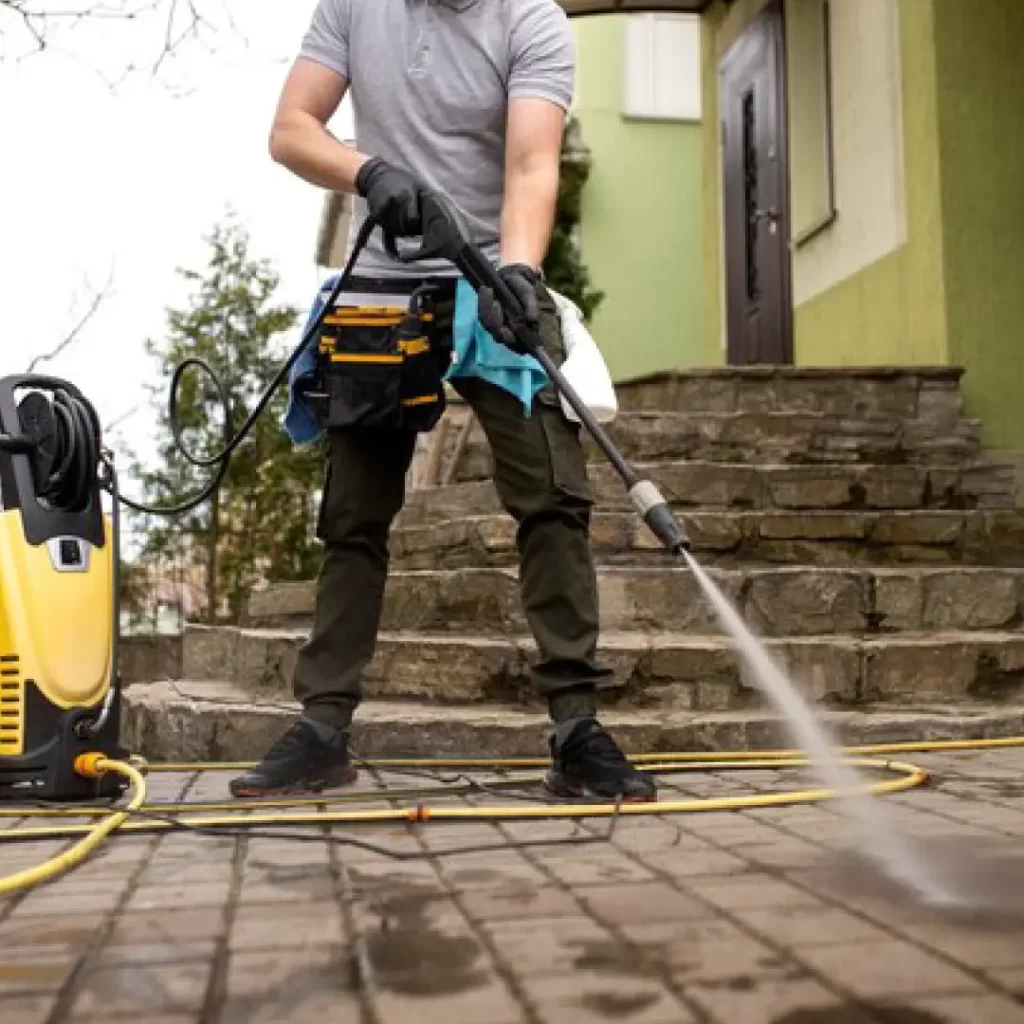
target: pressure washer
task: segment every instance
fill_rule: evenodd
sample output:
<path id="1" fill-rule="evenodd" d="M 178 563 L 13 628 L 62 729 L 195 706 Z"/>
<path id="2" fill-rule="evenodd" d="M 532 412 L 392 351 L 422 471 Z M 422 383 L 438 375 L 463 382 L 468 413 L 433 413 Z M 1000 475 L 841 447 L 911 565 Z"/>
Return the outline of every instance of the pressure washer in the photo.
<path id="1" fill-rule="evenodd" d="M 115 759 L 123 754 L 118 744 L 120 708 L 117 692 L 118 563 L 112 520 L 102 512 L 101 490 L 107 480 L 100 445 L 100 426 L 93 409 L 73 384 L 44 376 L 15 376 L 0 380 L 0 797 L 89 798 L 112 795 L 120 784 L 118 775 L 88 777 L 75 771 L 75 761 L 84 754 L 101 753 Z"/>
<path id="2" fill-rule="evenodd" d="M 122 774 L 83 771 L 83 755 L 101 754 L 112 761 L 126 757 L 119 745 L 120 709 L 118 674 L 120 505 L 150 514 L 177 515 L 200 505 L 221 484 L 232 456 L 305 350 L 316 344 L 376 224 L 368 219 L 358 234 L 346 264 L 321 311 L 233 437 L 225 388 L 210 365 L 194 357 L 178 365 L 170 383 L 170 421 L 177 448 L 191 464 L 216 471 L 198 495 L 174 507 L 151 507 L 129 499 L 119 492 L 113 453 L 103 446 L 100 422 L 93 406 L 73 384 L 50 376 L 20 375 L 0 379 L 0 798 L 71 801 L 118 795 L 124 784 Z M 416 251 L 400 251 L 396 238 L 384 236 L 391 256 L 407 264 L 436 256 L 451 261 L 475 289 L 491 288 L 521 344 L 536 358 L 619 474 L 637 512 L 669 552 L 678 553 L 688 546 L 686 535 L 654 483 L 640 478 L 545 351 L 538 333 L 524 319 L 518 301 L 483 254 L 466 238 L 446 200 L 427 192 L 421 201 L 422 241 Z M 209 376 L 219 393 L 224 416 L 225 444 L 213 455 L 197 456 L 185 447 L 178 424 L 178 395 L 184 374 L 194 368 Z M 103 493 L 110 494 L 110 513 L 103 512 Z"/>

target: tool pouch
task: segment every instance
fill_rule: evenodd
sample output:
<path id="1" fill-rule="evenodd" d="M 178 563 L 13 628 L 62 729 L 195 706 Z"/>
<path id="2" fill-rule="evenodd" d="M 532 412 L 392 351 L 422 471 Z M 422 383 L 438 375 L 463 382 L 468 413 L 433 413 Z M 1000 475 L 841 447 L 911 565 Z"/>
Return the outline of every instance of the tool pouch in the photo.
<path id="1" fill-rule="evenodd" d="M 451 341 L 439 336 L 434 319 L 421 294 L 413 293 L 408 307 L 392 306 L 338 307 L 324 319 L 318 352 L 323 386 L 319 420 L 328 429 L 366 429 L 428 432 L 436 425 L 446 407 L 443 378 L 451 359 Z"/>

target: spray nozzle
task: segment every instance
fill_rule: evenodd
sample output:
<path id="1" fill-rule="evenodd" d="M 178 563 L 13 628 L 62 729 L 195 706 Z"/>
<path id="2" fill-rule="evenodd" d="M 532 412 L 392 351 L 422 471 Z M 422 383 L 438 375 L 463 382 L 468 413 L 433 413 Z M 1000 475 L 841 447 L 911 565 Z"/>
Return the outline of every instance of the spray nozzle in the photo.
<path id="1" fill-rule="evenodd" d="M 648 527 L 669 552 L 677 555 L 690 549 L 690 542 L 684 529 L 671 510 L 667 502 L 655 485 L 649 481 L 640 481 L 631 488 L 629 496 L 634 508 L 641 516 Z"/>

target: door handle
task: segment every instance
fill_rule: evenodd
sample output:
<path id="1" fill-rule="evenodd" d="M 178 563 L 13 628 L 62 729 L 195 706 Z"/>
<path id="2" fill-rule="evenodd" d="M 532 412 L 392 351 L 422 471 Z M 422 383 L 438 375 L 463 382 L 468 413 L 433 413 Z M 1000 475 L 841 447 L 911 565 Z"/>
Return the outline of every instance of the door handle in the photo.
<path id="1" fill-rule="evenodd" d="M 774 224 L 778 222 L 779 218 L 778 212 L 772 207 L 767 210 L 755 210 L 750 216 L 751 223 L 757 223 L 766 220 Z"/>

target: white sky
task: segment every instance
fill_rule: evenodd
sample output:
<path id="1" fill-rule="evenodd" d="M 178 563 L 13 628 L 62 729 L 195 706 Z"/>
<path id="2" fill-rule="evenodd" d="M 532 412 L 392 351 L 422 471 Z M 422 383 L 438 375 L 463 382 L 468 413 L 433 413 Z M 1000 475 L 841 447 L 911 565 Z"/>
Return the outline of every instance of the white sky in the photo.
<path id="1" fill-rule="evenodd" d="M 281 84 L 307 25 L 316 0 L 227 0 L 240 33 L 226 33 L 213 54 L 195 46 L 184 51 L 156 82 L 141 72 L 112 91 L 96 70 L 113 78 L 129 59 L 142 63 L 158 49 L 161 26 L 106 22 L 100 30 L 82 25 L 59 35 L 60 48 L 0 67 L 0 375 L 23 371 L 34 355 L 51 350 L 81 315 L 88 297 L 87 281 L 100 288 L 114 268 L 114 291 L 71 350 L 37 369 L 72 380 L 87 394 L 107 423 L 141 403 L 141 408 L 119 432 L 143 455 L 154 416 L 141 385 L 154 366 L 143 350 L 143 339 L 162 335 L 166 307 L 182 305 L 188 293 L 175 268 L 203 269 L 206 251 L 202 239 L 231 205 L 251 233 L 253 256 L 271 258 L 282 278 L 278 298 L 308 309 L 318 281 L 313 253 L 323 194 L 272 162 L 267 151 L 268 131 Z M 352 135 L 347 102 L 332 127 L 342 138 Z M 172 88 L 179 81 L 189 87 L 184 95 Z"/>

